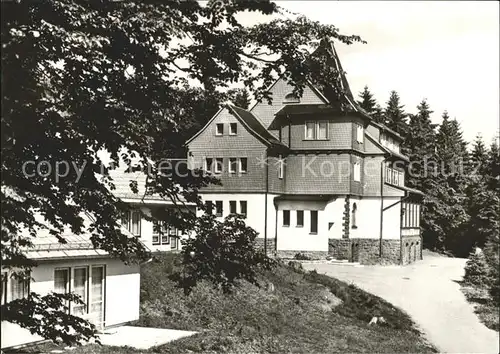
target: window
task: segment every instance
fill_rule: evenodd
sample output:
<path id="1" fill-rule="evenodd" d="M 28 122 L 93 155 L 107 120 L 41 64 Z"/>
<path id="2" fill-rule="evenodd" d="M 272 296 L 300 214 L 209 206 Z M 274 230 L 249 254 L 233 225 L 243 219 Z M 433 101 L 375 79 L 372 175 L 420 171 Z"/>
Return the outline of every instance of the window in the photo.
<path id="1" fill-rule="evenodd" d="M 236 173 L 237 165 L 237 159 L 235 158 L 229 158 L 229 172 L 232 173 Z"/>
<path id="2" fill-rule="evenodd" d="M 305 128 L 306 130 L 305 135 L 305 139 L 310 140 L 316 139 L 315 138 L 315 123 L 313 122 L 306 122 Z"/>
<path id="3" fill-rule="evenodd" d="M 178 238 L 176 237 L 172 237 L 171 240 L 171 249 L 177 249 L 178 247 Z"/>
<path id="4" fill-rule="evenodd" d="M 304 223 L 304 211 L 302 210 L 297 210 L 296 213 L 296 226 L 299 227 L 303 227 Z"/>
<path id="5" fill-rule="evenodd" d="M 223 202 L 221 201 L 217 201 L 215 202 L 216 210 L 216 216 L 218 217 L 222 217 L 223 215 Z"/>
<path id="6" fill-rule="evenodd" d="M 221 173 L 223 168 L 223 158 L 216 158 L 215 161 L 215 165 L 214 172 L 217 173 Z"/>
<path id="7" fill-rule="evenodd" d="M 283 210 L 283 226 L 290 226 L 290 210 Z"/>
<path id="8" fill-rule="evenodd" d="M 154 221 L 153 223 L 153 227 L 152 244 L 155 245 L 169 244 L 170 242 L 168 234 L 168 230 L 167 225 L 165 222 Z"/>
<path id="9" fill-rule="evenodd" d="M 218 136 L 222 136 L 224 132 L 224 124 L 220 123 L 216 124 L 216 135 Z"/>
<path id="10" fill-rule="evenodd" d="M 70 289 L 70 268 L 62 268 L 60 269 L 55 269 L 54 272 L 54 292 L 56 293 L 65 294 L 69 293 Z"/>
<path id="11" fill-rule="evenodd" d="M 317 127 L 317 139 L 322 140 L 328 139 L 327 138 L 327 126 L 328 126 L 327 122 L 318 122 Z"/>
<path id="12" fill-rule="evenodd" d="M 355 229 L 357 228 L 356 221 L 357 205 L 356 203 L 353 203 L 352 212 L 352 216 L 351 220 L 352 224 L 352 228 Z"/>
<path id="13" fill-rule="evenodd" d="M 208 171 L 212 172 L 213 166 L 213 158 L 206 158 L 205 161 L 205 165 L 204 167 L 205 171 Z"/>
<path id="14" fill-rule="evenodd" d="M 308 140 L 327 140 L 328 138 L 328 122 L 326 121 L 316 121 L 314 122 L 310 121 L 305 123 L 305 139 Z"/>
<path id="15" fill-rule="evenodd" d="M 236 208 L 236 201 L 229 201 L 230 210 L 230 214 L 235 214 L 237 213 Z"/>
<path id="16" fill-rule="evenodd" d="M 240 201 L 240 214 L 244 215 L 246 218 L 247 214 L 247 201 Z"/>
<path id="17" fill-rule="evenodd" d="M 140 211 L 132 211 L 131 214 L 131 221 L 129 230 L 134 236 L 139 237 L 141 236 L 141 215 Z"/>
<path id="18" fill-rule="evenodd" d="M 292 93 L 288 93 L 285 97 L 283 103 L 300 103 L 300 99 L 295 95 Z"/>
<path id="19" fill-rule="evenodd" d="M 237 123 L 230 123 L 230 127 L 229 134 L 232 135 L 237 135 Z"/>
<path id="20" fill-rule="evenodd" d="M 212 201 L 205 201 L 206 213 L 208 214 L 212 214 L 213 212 L 213 205 Z"/>
<path id="21" fill-rule="evenodd" d="M 313 234 L 317 234 L 318 230 L 318 211 L 314 210 L 311 210 L 310 213 L 311 218 L 310 233 Z"/>
<path id="22" fill-rule="evenodd" d="M 74 281 L 73 292 L 80 297 L 83 302 L 83 304 L 78 303 L 74 303 L 72 309 L 72 314 L 77 316 L 81 316 L 87 313 L 87 307 L 88 301 L 87 294 L 88 296 L 87 284 L 87 280 L 88 276 L 87 271 L 87 267 L 80 268 L 74 268 Z"/>
<path id="23" fill-rule="evenodd" d="M 360 178 L 361 174 L 360 169 L 360 163 L 359 161 L 355 161 L 353 165 L 353 180 L 359 182 L 360 182 Z"/>
<path id="24" fill-rule="evenodd" d="M 7 272 L 2 272 L 1 275 L 1 305 L 4 305 L 7 301 L 7 281 L 8 275 L 7 277 Z"/>
<path id="25" fill-rule="evenodd" d="M 358 124 L 356 124 L 356 138 L 358 143 L 362 144 L 364 140 L 364 129 L 362 125 Z"/>
<path id="26" fill-rule="evenodd" d="M 92 320 L 98 327 L 102 326 L 104 318 L 104 282 L 105 274 L 103 266 L 92 266 L 91 271 L 91 275 L 90 304 L 90 312 L 93 316 L 92 315 Z"/>
<path id="27" fill-rule="evenodd" d="M 282 159 L 282 155 L 279 155 L 278 158 L 279 159 L 278 161 L 279 165 L 278 170 L 278 177 L 279 179 L 283 179 L 284 175 L 284 160 Z"/>
<path id="28" fill-rule="evenodd" d="M 403 204 L 402 209 L 402 227 L 405 228 L 416 228 L 420 227 L 420 205 L 419 205 L 415 203 L 407 202 Z"/>
<path id="29" fill-rule="evenodd" d="M 247 158 L 240 158 L 239 163 L 239 167 L 240 173 L 246 173 L 247 171 Z"/>

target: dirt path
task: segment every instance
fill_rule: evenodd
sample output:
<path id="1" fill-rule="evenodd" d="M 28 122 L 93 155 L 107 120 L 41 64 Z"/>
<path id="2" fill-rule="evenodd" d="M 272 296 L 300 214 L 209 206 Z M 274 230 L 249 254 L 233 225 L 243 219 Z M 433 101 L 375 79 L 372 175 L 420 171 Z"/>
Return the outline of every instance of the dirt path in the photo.
<path id="1" fill-rule="evenodd" d="M 304 268 L 310 270 L 315 269 L 320 273 L 324 273 L 347 282 L 351 282 L 363 289 L 383 298 L 407 312 L 420 327 L 430 342 L 434 344 L 441 352 L 452 353 L 499 353 L 499 333 L 487 328 L 482 324 L 474 313 L 473 308 L 466 300 L 457 281 L 462 280 L 466 259 L 450 258 L 432 255 L 427 255 L 424 259 L 410 266 L 403 267 L 393 266 L 386 267 L 380 266 L 368 266 L 358 267 L 327 264 L 304 264 Z"/>

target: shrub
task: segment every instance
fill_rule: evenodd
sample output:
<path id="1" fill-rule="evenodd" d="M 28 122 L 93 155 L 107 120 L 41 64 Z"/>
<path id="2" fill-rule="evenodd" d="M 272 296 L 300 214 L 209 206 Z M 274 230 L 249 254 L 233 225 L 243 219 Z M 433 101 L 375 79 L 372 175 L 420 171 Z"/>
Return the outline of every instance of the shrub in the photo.
<path id="1" fill-rule="evenodd" d="M 299 260 L 308 260 L 312 259 L 308 256 L 304 254 L 299 252 L 300 253 L 295 254 L 294 259 Z"/>
<path id="2" fill-rule="evenodd" d="M 483 287 L 487 287 L 490 283 L 489 276 L 489 267 L 486 261 L 484 254 L 481 250 L 472 251 L 466 264 L 465 269 L 464 281 L 467 283 L 472 284 Z"/>

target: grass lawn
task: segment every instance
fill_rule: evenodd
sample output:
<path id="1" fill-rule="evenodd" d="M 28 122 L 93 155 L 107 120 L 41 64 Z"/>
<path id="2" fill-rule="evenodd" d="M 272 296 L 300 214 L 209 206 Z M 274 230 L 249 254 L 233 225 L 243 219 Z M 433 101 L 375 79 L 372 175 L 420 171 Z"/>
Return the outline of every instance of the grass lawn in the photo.
<path id="1" fill-rule="evenodd" d="M 307 272 L 281 263 L 274 271 L 260 273 L 261 288 L 245 283 L 232 295 L 224 295 L 207 284 L 200 284 L 187 298 L 167 276 L 176 268 L 176 255 L 166 254 L 143 267 L 141 275 L 141 320 L 135 325 L 201 331 L 197 335 L 185 338 L 145 351 L 123 348 L 89 345 L 70 351 L 75 354 L 100 353 L 179 353 L 194 352 L 217 353 L 248 353 L 252 352 L 289 353 L 302 353 L 367 352 L 371 353 L 436 352 L 434 348 L 423 339 L 408 316 L 390 304 L 379 298 L 338 280 L 312 272 Z M 374 316 L 383 316 L 388 322 L 384 325 L 369 326 L 368 322 Z M 50 351 L 50 344 L 23 350 L 32 353 Z"/>
<path id="2" fill-rule="evenodd" d="M 461 290 L 465 295 L 468 301 L 474 305 L 474 310 L 483 324 L 484 324 L 489 328 L 494 330 L 498 332 L 500 329 L 500 311 L 499 304 L 496 304 L 486 289 L 461 282 Z"/>

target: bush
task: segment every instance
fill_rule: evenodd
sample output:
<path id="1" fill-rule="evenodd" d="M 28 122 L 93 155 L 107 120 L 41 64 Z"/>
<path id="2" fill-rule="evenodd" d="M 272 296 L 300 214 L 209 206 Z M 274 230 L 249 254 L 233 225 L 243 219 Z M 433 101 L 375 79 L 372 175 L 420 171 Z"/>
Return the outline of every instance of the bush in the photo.
<path id="1" fill-rule="evenodd" d="M 490 283 L 490 278 L 489 280 L 490 272 L 489 267 L 486 261 L 484 254 L 480 249 L 472 251 L 466 264 L 465 269 L 464 281 L 467 283 L 476 285 L 482 287 L 487 287 Z"/>
<path id="2" fill-rule="evenodd" d="M 300 253 L 295 254 L 294 259 L 299 260 L 310 260 L 312 259 L 308 256 L 304 254 L 299 252 Z"/>

